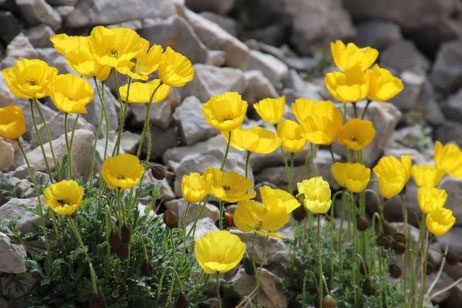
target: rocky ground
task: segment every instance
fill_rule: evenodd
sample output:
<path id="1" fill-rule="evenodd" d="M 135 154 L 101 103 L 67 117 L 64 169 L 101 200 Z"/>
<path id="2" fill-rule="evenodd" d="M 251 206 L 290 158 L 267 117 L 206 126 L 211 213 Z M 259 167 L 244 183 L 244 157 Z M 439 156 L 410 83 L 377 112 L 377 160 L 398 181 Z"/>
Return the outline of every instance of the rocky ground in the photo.
<path id="1" fill-rule="evenodd" d="M 184 209 L 180 188 L 182 175 L 211 166 L 219 167 L 225 148 L 225 141 L 218 131 L 207 124 L 201 112 L 201 106 L 210 96 L 228 91 L 238 91 L 251 105 L 263 98 L 286 95 L 287 109 L 296 98 L 303 97 L 315 100 L 332 99 L 324 86 L 323 72 L 330 70 L 328 42 L 338 39 L 376 48 L 381 52 L 378 63 L 403 80 L 404 90 L 389 103 L 372 104 L 368 111 L 368 118 L 373 121 L 377 134 L 373 142 L 365 151 L 365 161 L 372 167 L 381 155 L 411 154 L 414 163 L 432 163 L 434 141 L 453 142 L 462 148 L 462 3 L 458 0 L 422 0 L 418 1 L 382 0 L 349 0 L 343 2 L 335 0 L 71 0 L 0 0 L 0 69 L 13 66 L 16 60 L 24 58 L 39 58 L 58 68 L 61 74 L 71 72 L 63 56 L 53 49 L 49 37 L 57 33 L 87 35 L 95 24 L 131 27 L 152 43 L 172 46 L 190 59 L 194 65 L 195 77 L 191 83 L 172 92 L 164 102 L 153 105 L 150 116 L 152 141 L 151 156 L 154 162 L 164 165 L 172 175 L 173 189 L 166 180 L 159 181 L 166 207 L 180 212 Z M 7 199 L 0 193 L 0 222 L 4 224 L 19 216 L 19 229 L 23 232 L 33 231 L 32 226 L 38 217 L 23 210 L 19 205 L 34 206 L 34 193 L 27 181 L 27 169 L 16 144 L 0 138 L 0 189 L 14 188 L 18 198 Z M 438 264 L 447 241 L 451 252 L 462 256 L 462 181 L 446 177 L 440 186 L 448 191 L 447 208 L 452 209 L 457 220 L 454 228 L 435 242 L 431 258 Z M 77 176 L 87 177 L 92 142 L 101 110 L 97 98 L 89 106 L 89 112 L 78 122 L 72 157 L 74 170 Z M 274 287 L 281 274 L 272 264 L 287 262 L 289 255 L 282 240 L 270 239 L 268 266 L 263 272 L 262 296 L 259 301 L 266 307 L 287 307 L 285 296 Z M 28 102 L 13 97 L 0 73 L 0 108 L 13 103 L 24 108 L 28 132 L 23 136 L 31 162 L 37 172 L 45 172 L 44 163 L 32 125 Z M 255 154 L 251 160 L 252 175 L 257 186 L 269 183 L 281 188 L 287 185 L 283 162 L 278 152 L 261 157 Z M 25 273 L 24 248 L 10 243 L 8 238 L 0 231 L 0 272 Z M 123 136 L 122 147 L 127 154 L 135 152 L 144 119 L 145 105 L 132 104 L 130 108 L 127 129 Z M 48 99 L 44 99 L 42 108 L 49 123 L 58 158 L 65 154 L 65 143 L 62 129 L 64 117 L 56 111 Z M 229 275 L 224 295 L 242 297 L 252 291 L 252 281 L 241 267 Z M 335 188 L 339 188 L 330 174 L 330 154 L 321 147 L 315 161 L 319 172 Z M 117 128 L 118 103 L 114 95 L 115 86 L 110 82 L 105 94 L 113 134 Z M 454 308 L 462 306 L 462 284 L 437 298 L 442 307 Z M 410 220 L 416 226 L 419 213 L 416 198 L 416 185 L 410 180 L 406 196 Z M 202 221 L 198 237 L 215 228 L 214 221 L 218 216 L 216 208 L 210 204 Z M 446 266 L 437 290 L 462 276 L 462 265 Z M 391 199 L 386 206 L 386 217 L 399 225 L 402 218 L 399 199 Z M 244 173 L 244 153 L 231 150 L 226 167 Z M 295 178 L 298 182 L 302 177 L 306 149 L 296 156 Z M 250 107 L 245 125 L 265 125 Z M 9 292 L 5 279 L 0 277 L 0 308 L 8 305 L 1 297 Z M 251 241 L 247 234 L 239 234 L 244 240 Z M 41 125 L 42 138 L 48 139 Z M 343 155 L 339 147 L 336 154 Z"/>

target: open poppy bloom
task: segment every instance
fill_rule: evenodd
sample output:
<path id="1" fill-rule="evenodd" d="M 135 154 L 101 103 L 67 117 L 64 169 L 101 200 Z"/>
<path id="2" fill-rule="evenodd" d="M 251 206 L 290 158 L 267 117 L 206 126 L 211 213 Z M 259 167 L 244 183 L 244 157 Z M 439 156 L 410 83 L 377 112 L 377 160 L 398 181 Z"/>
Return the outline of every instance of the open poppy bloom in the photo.
<path id="1" fill-rule="evenodd" d="M 180 53 L 175 51 L 168 46 L 164 53 L 162 54 L 158 68 L 159 77 L 163 82 L 171 87 L 183 87 L 187 83 L 193 80 L 194 74 L 194 70 L 191 63 L 189 59 Z"/>
<path id="2" fill-rule="evenodd" d="M 387 69 L 381 68 L 376 64 L 367 72 L 369 83 L 369 91 L 367 96 L 370 100 L 375 101 L 381 102 L 390 100 L 400 92 L 401 92 L 403 88 L 403 84 L 401 79 L 393 76 Z"/>
<path id="3" fill-rule="evenodd" d="M 452 144 L 448 144 L 444 146 L 437 140 L 435 143 L 434 155 L 435 165 L 439 168 L 445 171 L 448 175 L 452 177 L 462 179 L 462 151 L 456 145 Z"/>
<path id="4" fill-rule="evenodd" d="M 323 214 L 327 212 L 331 206 L 332 202 L 331 197 L 331 191 L 328 182 L 321 177 L 312 177 L 314 178 L 297 183 L 297 187 L 300 195 L 301 193 L 304 197 L 304 201 L 303 205 L 311 212 L 317 214 Z"/>
<path id="5" fill-rule="evenodd" d="M 339 143 L 346 146 L 352 150 L 358 151 L 370 144 L 374 137 L 376 132 L 373 126 L 371 121 L 363 120 L 354 118 L 349 120 L 343 127 L 340 132 L 338 139 Z"/>
<path id="6" fill-rule="evenodd" d="M 252 199 L 257 195 L 255 191 L 247 193 L 254 185 L 250 179 L 240 175 L 234 171 L 224 172 L 218 169 L 211 167 L 209 167 L 204 170 L 203 177 L 206 184 L 207 193 L 221 200 L 229 202 L 235 202 Z"/>
<path id="7" fill-rule="evenodd" d="M 400 162 L 395 156 L 386 156 L 381 158 L 378 163 L 373 169 L 374 173 L 375 173 L 379 180 L 379 190 L 383 197 L 389 199 L 396 195 L 400 193 L 406 184 L 410 177 L 411 169 L 411 159 L 409 155 L 402 155 Z"/>
<path id="8" fill-rule="evenodd" d="M 21 136 L 26 132 L 25 120 L 22 108 L 18 107 L 14 105 L 9 105 L 3 108 L 0 108 L 0 136 L 7 139 L 17 139 Z"/>
<path id="9" fill-rule="evenodd" d="M 332 55 L 334 62 L 339 69 L 344 70 L 350 68 L 354 66 L 359 66 L 364 71 L 370 67 L 374 63 L 377 58 L 379 54 L 377 50 L 371 47 L 359 48 L 353 43 L 349 43 L 345 46 L 343 42 L 339 40 L 335 42 L 331 42 L 330 46 Z"/>
<path id="10" fill-rule="evenodd" d="M 186 201 L 194 203 L 199 202 L 205 197 L 206 193 L 206 189 L 204 180 L 202 175 L 196 172 L 193 172 L 188 175 L 184 175 L 182 179 L 181 188 L 182 193 L 183 197 Z"/>
<path id="11" fill-rule="evenodd" d="M 285 96 L 277 98 L 266 98 L 261 100 L 257 103 L 253 105 L 253 106 L 261 118 L 266 122 L 274 125 L 280 122 L 284 115 L 285 107 Z"/>
<path id="12" fill-rule="evenodd" d="M 364 190 L 367 186 L 369 182 L 371 170 L 363 165 L 359 163 L 345 163 L 335 162 L 331 167 L 331 171 L 335 179 L 341 187 L 345 187 L 352 192 L 358 193 Z"/>
<path id="13" fill-rule="evenodd" d="M 230 131 L 239 127 L 244 120 L 248 106 L 247 102 L 241 99 L 241 95 L 236 92 L 226 92 L 225 94 L 212 96 L 202 107 L 202 112 L 207 122 L 212 126 L 221 131 Z"/>
<path id="14" fill-rule="evenodd" d="M 417 195 L 419 207 L 425 214 L 429 214 L 436 209 L 443 207 L 446 201 L 447 197 L 447 192 L 444 190 L 431 187 L 422 187 L 418 189 Z"/>
<path id="15" fill-rule="evenodd" d="M 440 236 L 444 234 L 450 230 L 454 224 L 456 219 L 455 218 L 452 211 L 443 207 L 436 209 L 426 216 L 426 226 L 429 231 L 436 236 Z"/>
<path id="16" fill-rule="evenodd" d="M 302 150 L 306 144 L 307 140 L 303 137 L 303 133 L 301 128 L 299 124 L 294 121 L 290 120 L 286 120 L 281 122 L 277 125 L 277 134 L 281 139 L 281 144 L 282 148 L 288 151 L 293 153 L 298 152 Z"/>
<path id="17" fill-rule="evenodd" d="M 50 185 L 45 189 L 44 194 L 44 202 L 56 213 L 62 215 L 69 215 L 73 214 L 80 205 L 83 197 L 84 192 L 77 182 L 73 180 L 63 180 L 63 181 Z"/>
<path id="18" fill-rule="evenodd" d="M 342 72 L 335 72 L 327 73 L 325 79 L 325 84 L 327 88 L 333 97 L 339 101 L 345 103 L 352 102 L 356 102 L 363 99 L 367 96 L 369 89 L 369 84 L 368 75 L 365 74 L 362 69 L 359 65 L 348 68 Z"/>
<path id="19" fill-rule="evenodd" d="M 128 87 L 128 84 L 120 87 L 119 92 L 122 100 L 127 102 L 127 95 L 128 97 L 128 103 L 142 103 L 159 102 L 165 99 L 168 95 L 170 91 L 170 86 L 161 83 L 161 79 L 155 79 L 147 83 L 137 82 L 130 83 L 130 87 Z"/>
<path id="20" fill-rule="evenodd" d="M 136 156 L 129 154 L 120 154 L 113 157 L 109 157 L 103 162 L 102 169 L 102 174 L 105 181 L 110 189 L 120 188 L 125 189 L 131 188 L 137 184 L 141 178 L 144 172 L 144 168 L 140 163 L 138 158 Z"/>
<path id="21" fill-rule="evenodd" d="M 411 171 L 412 175 L 417 186 L 420 187 L 436 187 L 444 176 L 445 175 L 445 171 L 433 165 L 413 165 Z"/>
<path id="22" fill-rule="evenodd" d="M 256 126 L 248 129 L 240 128 L 234 129 L 232 132 L 232 136 L 230 146 L 240 151 L 245 150 L 251 152 L 263 154 L 267 154 L 275 151 L 279 147 L 281 143 L 281 139 L 277 137 L 275 133 L 267 129 Z M 229 133 L 222 131 L 222 134 L 228 142 Z"/>
<path id="23" fill-rule="evenodd" d="M 72 74 L 63 74 L 57 76 L 49 85 L 50 95 L 56 108 L 67 113 L 73 113 L 86 114 L 87 112 L 86 105 L 91 102 L 94 96 L 94 91 L 90 84 L 85 80 Z"/>

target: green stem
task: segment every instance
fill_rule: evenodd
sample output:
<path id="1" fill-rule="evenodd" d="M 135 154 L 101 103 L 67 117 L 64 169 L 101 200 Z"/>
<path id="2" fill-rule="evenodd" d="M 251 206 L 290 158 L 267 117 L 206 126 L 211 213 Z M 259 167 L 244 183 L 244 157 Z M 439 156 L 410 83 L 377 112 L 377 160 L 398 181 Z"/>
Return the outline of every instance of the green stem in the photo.
<path id="1" fill-rule="evenodd" d="M 44 147 L 40 132 L 39 132 L 35 115 L 34 107 L 34 103 L 32 99 L 30 99 L 30 104 L 31 116 L 33 123 L 35 131 L 36 132 L 39 143 L 42 153 L 47 171 L 48 174 L 50 179 L 50 182 L 53 183 L 53 177 L 51 171 L 46 153 Z"/>
<path id="2" fill-rule="evenodd" d="M 220 291 L 219 276 L 219 272 L 217 270 L 216 275 L 216 291 L 217 295 L 218 303 L 219 308 L 222 308 L 222 305 Z"/>
<path id="3" fill-rule="evenodd" d="M 333 151 L 332 144 L 328 144 L 330 145 L 328 146 L 331 157 L 333 163 L 337 162 L 336 161 Z"/>
<path id="4" fill-rule="evenodd" d="M 187 237 L 188 239 L 192 232 L 192 236 L 194 239 L 196 228 L 197 222 L 201 216 L 207 204 L 208 200 L 210 197 L 211 196 L 207 194 L 204 200 L 203 201 L 202 207 L 200 207 L 201 205 L 202 204 L 197 205 L 201 208 L 199 210 L 196 215 L 195 219 L 191 228 L 188 233 L 186 239 Z"/>
<path id="5" fill-rule="evenodd" d="M 45 118 L 38 102 L 36 98 L 34 98 L 33 101 L 38 111 L 46 132 L 47 134 L 50 149 L 55 166 L 55 170 L 57 170 L 59 165 L 54 152 L 54 148 L 53 148 L 51 135 L 47 122 Z"/>
<path id="6" fill-rule="evenodd" d="M 352 102 L 354 113 L 355 118 L 358 118 L 358 113 L 357 109 L 356 102 Z"/>
<path id="7" fill-rule="evenodd" d="M 72 161 L 70 144 L 68 138 L 68 113 L 65 113 L 64 123 L 65 139 L 68 156 L 69 162 L 69 171 L 68 169 L 69 174 L 69 178 L 72 178 Z"/>
<path id="8" fill-rule="evenodd" d="M 231 141 L 232 131 L 229 131 L 228 134 L 228 140 L 226 149 L 225 153 L 220 170 L 223 171 L 227 158 L 229 151 Z"/>
<path id="9" fill-rule="evenodd" d="M 312 172 L 312 176 L 315 177 L 317 176 L 317 173 L 314 161 L 315 155 L 316 144 L 310 143 L 310 161 Z"/>
<path id="10" fill-rule="evenodd" d="M 288 180 L 288 192 L 291 194 L 293 194 L 292 180 L 292 176 L 291 174 L 289 165 L 283 148 L 282 149 L 282 145 L 280 148 L 281 152 L 281 154 L 285 167 Z"/>
<path id="11" fill-rule="evenodd" d="M 224 208 L 223 202 L 224 201 L 220 200 L 219 205 L 219 212 L 220 210 L 219 219 L 219 229 L 222 230 L 223 230 L 223 224 Z"/>
<path id="12" fill-rule="evenodd" d="M 188 214 L 191 203 L 192 202 L 188 202 L 185 212 L 183 220 L 183 237 L 184 247 L 183 252 L 186 257 L 186 253 L 187 235 L 187 231 L 186 233 L 187 226 L 187 222 Z"/>
<path id="13" fill-rule="evenodd" d="M 430 247 L 428 239 L 429 237 L 429 233 L 427 229 L 426 230 L 426 225 L 424 222 L 420 227 L 423 231 L 425 234 L 425 240 L 422 247 L 424 252 L 422 265 L 422 280 L 420 286 L 419 296 L 418 301 L 418 307 L 423 307 L 423 303 L 425 287 L 426 283 L 426 270 L 428 259 L 429 247 Z"/>
<path id="14" fill-rule="evenodd" d="M 248 178 L 248 169 L 249 161 L 251 153 L 250 151 L 247 151 L 246 159 L 245 168 L 245 177 Z"/>
<path id="15" fill-rule="evenodd" d="M 256 288 L 255 292 L 256 304 L 258 304 L 258 292 L 261 280 L 261 275 L 265 257 L 267 248 L 267 245 L 269 240 L 269 236 L 267 235 L 265 239 L 263 250 L 262 257 L 260 261 L 260 266 L 256 276 Z"/>
<path id="16" fill-rule="evenodd" d="M 90 165 L 90 170 L 89 179 L 90 183 L 89 186 L 91 190 L 93 183 L 93 179 L 94 165 L 96 153 L 97 146 L 97 142 L 99 138 L 102 128 L 102 124 L 103 118 L 105 111 L 105 108 L 103 108 L 104 111 L 101 113 L 96 133 L 94 141 L 93 146 Z M 96 77 L 94 77 L 95 87 L 96 87 L 99 98 L 103 106 L 104 106 L 104 99 L 102 95 L 102 93 L 98 85 Z M 108 123 L 106 120 L 106 127 L 108 127 Z M 106 140 L 108 140 L 108 136 L 106 136 Z M 104 159 L 105 161 L 105 156 Z"/>
<path id="17" fill-rule="evenodd" d="M 409 241 L 410 233 L 409 235 L 408 224 L 407 211 L 405 201 L 404 194 L 400 192 L 400 196 L 402 212 L 404 224 L 403 233 L 405 236 L 405 250 L 403 256 L 403 273 L 401 282 L 402 284 L 402 290 L 403 294 L 407 294 L 407 267 L 408 257 Z"/>
<path id="18" fill-rule="evenodd" d="M 120 117 L 118 134 L 112 154 L 112 156 L 118 155 L 119 153 L 120 143 L 120 139 L 123 131 L 125 119 L 126 109 L 128 109 L 128 96 L 129 92 L 127 90 L 127 101 L 124 105 L 124 103 L 121 98 L 119 88 L 119 84 L 116 71 L 113 67 L 112 69 L 113 77 L 114 78 L 115 84 L 117 91 L 117 95 L 120 106 Z M 129 89 L 131 79 L 129 79 L 128 88 Z"/>
<path id="19" fill-rule="evenodd" d="M 319 304 L 320 302 L 319 307 L 323 307 L 323 287 L 322 282 L 323 276 L 322 263 L 321 248 L 321 244 L 320 240 L 321 234 L 320 230 L 321 228 L 321 216 L 322 215 L 318 214 L 317 221 L 317 247 L 318 261 L 319 279 L 318 288 Z"/>
<path id="20" fill-rule="evenodd" d="M 364 118 L 367 112 L 367 110 L 371 102 L 372 101 L 368 100 L 367 101 L 366 105 L 362 113 L 361 118 L 361 119 L 365 119 Z"/>

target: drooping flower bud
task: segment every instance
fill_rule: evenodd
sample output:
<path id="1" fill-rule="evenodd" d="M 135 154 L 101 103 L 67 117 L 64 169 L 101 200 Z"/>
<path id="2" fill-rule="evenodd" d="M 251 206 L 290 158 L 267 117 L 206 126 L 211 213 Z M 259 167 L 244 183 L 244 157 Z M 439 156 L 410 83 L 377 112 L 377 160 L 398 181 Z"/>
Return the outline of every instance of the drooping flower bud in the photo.
<path id="1" fill-rule="evenodd" d="M 120 234 L 116 232 L 112 231 L 111 232 L 109 236 L 109 242 L 111 246 L 114 250 L 117 250 L 122 244 L 122 238 Z"/>
<path id="2" fill-rule="evenodd" d="M 403 255 L 406 249 L 406 245 L 404 243 L 400 242 L 394 242 L 393 245 L 393 249 L 397 255 Z"/>
<path id="3" fill-rule="evenodd" d="M 131 232 L 130 228 L 125 224 L 124 224 L 121 229 L 121 235 L 123 244 L 128 244 L 130 240 Z"/>
<path id="4" fill-rule="evenodd" d="M 175 308 L 188 308 L 189 306 L 189 301 L 186 295 L 182 294 L 180 294 L 175 303 Z"/>
<path id="5" fill-rule="evenodd" d="M 122 244 L 117 250 L 116 248 L 116 253 L 118 257 L 122 260 L 125 260 L 128 256 L 128 247 Z"/>
<path id="6" fill-rule="evenodd" d="M 306 218 L 307 214 L 306 210 L 304 206 L 298 206 L 292 213 L 292 217 L 297 221 L 301 221 Z M 300 201 L 299 198 L 297 197 L 297 200 Z"/>
<path id="7" fill-rule="evenodd" d="M 164 167 L 160 166 L 154 166 L 152 169 L 152 175 L 158 180 L 162 180 L 167 176 L 167 172 Z"/>
<path id="8" fill-rule="evenodd" d="M 144 276 L 148 277 L 153 275 L 154 271 L 154 268 L 152 262 L 148 260 L 144 260 L 141 267 L 141 272 Z"/>
<path id="9" fill-rule="evenodd" d="M 89 304 L 89 308 L 100 308 L 104 307 L 104 303 L 101 297 L 97 295 L 95 295 L 90 299 Z"/>
<path id="10" fill-rule="evenodd" d="M 406 242 L 406 238 L 404 234 L 400 233 L 395 233 L 393 237 L 396 242 L 404 243 Z"/>
<path id="11" fill-rule="evenodd" d="M 167 227 L 170 228 L 176 228 L 178 225 L 178 217 L 176 213 L 174 211 L 170 210 L 166 210 L 164 213 L 163 220 Z"/>
<path id="12" fill-rule="evenodd" d="M 370 225 L 370 223 L 368 219 L 366 217 L 358 215 L 357 218 L 357 229 L 360 231 L 364 231 L 368 229 Z"/>
<path id="13" fill-rule="evenodd" d="M 400 277 L 402 272 L 400 267 L 396 264 L 390 264 L 389 266 L 389 270 L 390 276 L 394 278 L 398 278 Z"/>
<path id="14" fill-rule="evenodd" d="M 368 279 L 366 279 L 363 284 L 363 291 L 366 296 L 371 296 L 375 294 L 375 287 L 372 281 Z"/>

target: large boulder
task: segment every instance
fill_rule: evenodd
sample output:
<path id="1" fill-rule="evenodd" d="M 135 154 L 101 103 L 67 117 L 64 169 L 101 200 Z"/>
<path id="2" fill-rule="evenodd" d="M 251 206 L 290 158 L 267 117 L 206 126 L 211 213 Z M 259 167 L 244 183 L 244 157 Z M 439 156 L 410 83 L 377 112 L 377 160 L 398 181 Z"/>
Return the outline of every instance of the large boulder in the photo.
<path id="1" fill-rule="evenodd" d="M 26 253 L 24 247 L 21 245 L 11 243 L 9 238 L 5 233 L 0 232 L 0 272 L 11 273 L 22 273 L 26 271 L 25 261 Z"/>
<path id="2" fill-rule="evenodd" d="M 432 82 L 437 90 L 443 93 L 453 93 L 462 83 L 462 39 L 454 41 L 447 42 L 442 45 L 438 52 L 436 60 L 434 63 L 430 77 Z"/>

